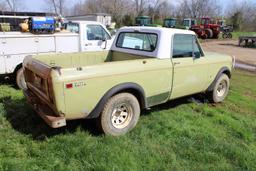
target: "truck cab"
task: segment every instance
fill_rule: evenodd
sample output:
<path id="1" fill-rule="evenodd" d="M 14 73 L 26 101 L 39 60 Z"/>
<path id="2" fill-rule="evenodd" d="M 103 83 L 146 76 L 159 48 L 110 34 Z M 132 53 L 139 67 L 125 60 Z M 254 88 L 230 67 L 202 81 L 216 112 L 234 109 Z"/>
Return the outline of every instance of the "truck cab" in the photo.
<path id="1" fill-rule="evenodd" d="M 66 29 L 78 34 L 79 34 L 80 42 L 80 51 L 94 51 L 109 50 L 112 44 L 113 39 L 112 39 L 111 35 L 104 25 L 101 24 L 97 22 L 87 21 L 73 21 L 75 22 L 70 22 L 66 24 Z"/>
<path id="2" fill-rule="evenodd" d="M 164 22 L 163 27 L 172 28 L 176 28 L 177 23 L 177 19 L 175 18 L 167 18 L 163 20 L 165 21 Z"/>

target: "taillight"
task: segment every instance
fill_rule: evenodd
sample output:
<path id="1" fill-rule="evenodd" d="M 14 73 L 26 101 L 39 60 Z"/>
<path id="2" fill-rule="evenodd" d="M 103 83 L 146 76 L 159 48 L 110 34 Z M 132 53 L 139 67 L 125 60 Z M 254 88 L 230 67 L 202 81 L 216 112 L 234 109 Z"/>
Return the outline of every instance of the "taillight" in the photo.
<path id="1" fill-rule="evenodd" d="M 67 84 L 66 85 L 66 89 L 70 89 L 73 88 L 73 84 L 71 83 Z"/>

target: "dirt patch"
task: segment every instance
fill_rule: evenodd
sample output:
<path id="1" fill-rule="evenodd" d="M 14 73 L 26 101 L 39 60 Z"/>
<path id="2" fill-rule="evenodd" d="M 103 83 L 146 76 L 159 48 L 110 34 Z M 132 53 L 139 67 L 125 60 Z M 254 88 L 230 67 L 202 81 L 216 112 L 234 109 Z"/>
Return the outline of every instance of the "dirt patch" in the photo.
<path id="1" fill-rule="evenodd" d="M 240 63 L 256 66 L 256 48 L 251 48 L 239 47 L 238 44 L 238 40 L 207 40 L 203 42 L 202 45 L 205 51 L 210 51 L 225 54 L 231 55 L 236 57 L 236 60 Z"/>
<path id="2" fill-rule="evenodd" d="M 245 94 L 244 95 L 252 99 L 252 100 L 256 100 L 256 96 L 253 92 L 247 91 L 243 93 Z"/>

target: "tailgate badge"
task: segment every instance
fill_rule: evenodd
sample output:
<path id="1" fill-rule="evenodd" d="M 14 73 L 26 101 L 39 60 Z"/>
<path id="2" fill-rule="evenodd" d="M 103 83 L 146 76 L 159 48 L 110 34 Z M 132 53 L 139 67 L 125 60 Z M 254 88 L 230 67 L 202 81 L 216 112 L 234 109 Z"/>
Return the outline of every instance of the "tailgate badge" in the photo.
<path id="1" fill-rule="evenodd" d="M 82 87 L 86 86 L 86 83 L 84 82 L 76 82 L 74 83 L 70 83 L 66 84 L 66 89 L 69 89 Z"/>

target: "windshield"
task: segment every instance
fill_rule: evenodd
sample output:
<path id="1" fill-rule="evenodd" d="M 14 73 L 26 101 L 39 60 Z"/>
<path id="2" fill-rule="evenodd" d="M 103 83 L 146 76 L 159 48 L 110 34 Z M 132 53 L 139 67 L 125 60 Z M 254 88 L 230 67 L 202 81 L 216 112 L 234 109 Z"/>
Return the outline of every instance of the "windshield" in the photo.
<path id="1" fill-rule="evenodd" d="M 191 27 L 190 26 L 190 21 L 188 20 L 184 20 L 183 22 L 183 26 Z"/>
<path id="2" fill-rule="evenodd" d="M 150 25 L 151 23 L 151 19 L 149 18 L 137 18 L 136 20 L 136 24 L 142 26 L 146 25 Z"/>
<path id="3" fill-rule="evenodd" d="M 176 20 L 174 19 L 169 19 L 165 20 L 165 24 L 164 22 L 165 27 L 175 27 L 176 25 Z"/>
<path id="4" fill-rule="evenodd" d="M 210 20 L 208 19 L 202 19 L 202 25 L 209 25 L 210 24 Z"/>

